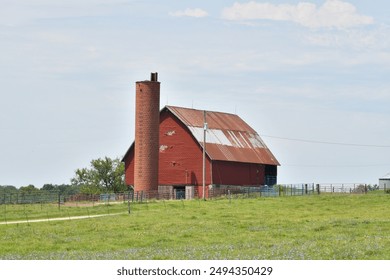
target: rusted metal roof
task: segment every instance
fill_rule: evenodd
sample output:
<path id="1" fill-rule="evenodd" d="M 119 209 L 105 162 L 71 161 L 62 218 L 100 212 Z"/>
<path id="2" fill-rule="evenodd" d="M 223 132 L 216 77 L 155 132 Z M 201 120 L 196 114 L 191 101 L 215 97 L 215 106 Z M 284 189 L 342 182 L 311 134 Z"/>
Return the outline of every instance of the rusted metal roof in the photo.
<path id="1" fill-rule="evenodd" d="M 237 115 L 233 114 L 209 111 L 206 111 L 206 120 L 207 124 L 206 137 L 206 151 L 209 157 L 214 160 L 241 162 L 275 165 L 280 165 L 279 163 L 255 130 L 252 128 Z M 200 110 L 171 106 L 165 107 L 176 116 L 183 124 L 187 126 L 189 130 L 197 141 L 203 148 L 204 118 L 204 111 Z"/>

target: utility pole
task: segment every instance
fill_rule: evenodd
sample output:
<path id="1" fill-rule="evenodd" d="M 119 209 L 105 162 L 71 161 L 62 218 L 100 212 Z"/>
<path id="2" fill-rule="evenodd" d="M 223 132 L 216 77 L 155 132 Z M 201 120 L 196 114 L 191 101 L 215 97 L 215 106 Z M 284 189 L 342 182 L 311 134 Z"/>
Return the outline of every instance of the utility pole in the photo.
<path id="1" fill-rule="evenodd" d="M 206 176 L 206 136 L 207 128 L 206 115 L 206 111 L 204 111 L 204 116 L 203 137 L 203 200 L 207 199 L 206 198 L 205 193 L 206 182 L 205 184 Z"/>

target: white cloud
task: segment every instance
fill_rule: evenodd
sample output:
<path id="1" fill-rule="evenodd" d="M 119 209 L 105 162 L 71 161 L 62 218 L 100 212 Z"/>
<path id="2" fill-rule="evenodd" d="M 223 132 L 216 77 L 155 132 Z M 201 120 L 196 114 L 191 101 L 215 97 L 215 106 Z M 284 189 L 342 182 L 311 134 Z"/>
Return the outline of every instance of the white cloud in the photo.
<path id="1" fill-rule="evenodd" d="M 179 17 L 194 17 L 199 18 L 208 16 L 208 13 L 205 11 L 201 9 L 197 8 L 193 9 L 188 8 L 183 11 L 178 11 L 170 13 L 172 16 Z"/>
<path id="2" fill-rule="evenodd" d="M 344 2 L 340 0 L 326 0 L 324 4 L 320 6 L 306 2 L 301 2 L 296 5 L 286 4 L 275 5 L 268 3 L 260 3 L 253 1 L 246 3 L 235 3 L 233 6 L 225 8 L 222 12 L 222 18 L 229 20 L 243 21 L 248 20 L 257 20 L 261 19 L 281 21 L 291 21 L 310 28 L 348 28 L 356 26 L 372 24 L 374 21 L 372 17 L 359 14 L 355 6 L 347 2 Z"/>

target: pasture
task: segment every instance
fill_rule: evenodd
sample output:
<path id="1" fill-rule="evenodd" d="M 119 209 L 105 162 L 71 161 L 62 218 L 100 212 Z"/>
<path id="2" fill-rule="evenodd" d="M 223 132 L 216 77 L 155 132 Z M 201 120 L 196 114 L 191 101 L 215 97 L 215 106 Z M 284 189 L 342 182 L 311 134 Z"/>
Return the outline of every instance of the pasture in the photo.
<path id="1" fill-rule="evenodd" d="M 78 260 L 89 259 L 182 259 L 277 259 L 284 260 L 319 259 L 323 260 L 390 259 L 390 195 L 379 192 L 370 192 L 366 195 L 337 194 L 284 197 L 265 197 L 229 199 L 168 201 L 150 201 L 146 203 L 132 203 L 130 216 L 127 203 L 86 206 L 82 205 L 58 208 L 54 205 L 0 205 L 0 255 L 0 259 L 74 259 Z M 76 215 L 91 216 L 91 218 L 73 221 L 71 217 Z M 53 221 L 53 217 L 69 217 L 69 220 Z M 92 219 L 94 214 L 115 214 Z M 32 219 L 43 219 L 43 222 L 33 223 Z M 12 225 L 3 221 L 21 221 Z"/>

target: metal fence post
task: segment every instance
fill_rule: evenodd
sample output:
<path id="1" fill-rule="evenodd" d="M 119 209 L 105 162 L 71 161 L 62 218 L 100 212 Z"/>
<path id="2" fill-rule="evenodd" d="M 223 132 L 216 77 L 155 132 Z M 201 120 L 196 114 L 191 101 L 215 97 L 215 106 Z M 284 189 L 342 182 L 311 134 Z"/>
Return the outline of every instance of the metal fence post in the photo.
<path id="1" fill-rule="evenodd" d="M 132 213 L 131 212 L 131 209 L 130 206 L 131 208 L 130 203 L 130 195 L 131 191 L 129 191 L 128 196 L 128 214 Z"/>

